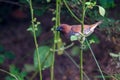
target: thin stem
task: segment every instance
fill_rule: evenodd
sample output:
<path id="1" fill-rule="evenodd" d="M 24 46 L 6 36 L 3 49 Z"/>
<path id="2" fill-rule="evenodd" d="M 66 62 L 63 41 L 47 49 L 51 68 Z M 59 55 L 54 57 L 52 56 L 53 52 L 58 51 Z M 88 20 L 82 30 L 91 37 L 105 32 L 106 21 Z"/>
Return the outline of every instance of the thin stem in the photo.
<path id="1" fill-rule="evenodd" d="M 51 80 L 54 80 L 54 65 L 55 57 L 55 53 L 53 51 L 53 56 L 52 65 L 50 71 L 51 72 L 50 77 L 51 75 Z M 53 47 L 55 48 L 55 43 Z"/>
<path id="2" fill-rule="evenodd" d="M 0 71 L 1 71 L 8 74 L 13 77 L 17 80 L 19 79 L 13 74 L 9 72 L 2 69 L 0 69 Z"/>
<path id="3" fill-rule="evenodd" d="M 78 69 L 80 69 L 79 65 L 78 65 L 72 57 L 65 51 L 64 50 L 65 55 L 71 60 Z"/>
<path id="4" fill-rule="evenodd" d="M 83 49 L 81 49 L 80 52 L 80 66 L 79 64 L 80 68 L 80 80 L 83 80 Z M 81 46 L 83 45 L 82 43 Z"/>
<path id="5" fill-rule="evenodd" d="M 0 0 L 0 2 L 6 3 L 19 6 L 24 7 L 22 6 L 27 7 L 17 2 L 6 0 Z"/>
<path id="6" fill-rule="evenodd" d="M 58 44 L 57 43 L 60 38 L 60 36 L 59 32 L 56 32 L 55 30 L 54 35 L 54 42 L 52 52 L 53 50 L 53 57 L 52 64 L 50 72 L 51 72 L 51 80 L 54 80 L 54 69 L 55 55 L 56 45 L 60 45 Z M 60 4 L 61 0 L 56 0 L 56 16 L 55 29 L 57 28 L 57 27 L 60 23 Z"/>
<path id="7" fill-rule="evenodd" d="M 87 44 L 89 48 L 94 59 L 99 70 L 103 79 L 104 80 L 105 80 L 105 78 L 102 71 L 98 62 L 94 54 L 93 50 L 92 50 L 90 45 L 87 39 L 86 40 Z"/>
<path id="8" fill-rule="evenodd" d="M 72 11 L 69 7 L 66 1 L 67 0 L 63 0 L 63 1 L 65 4 L 65 5 L 70 13 L 78 22 L 82 23 L 82 22 Z"/>
<path id="9" fill-rule="evenodd" d="M 70 59 L 77 68 L 80 69 L 79 65 L 78 65 L 72 57 L 65 51 L 64 51 L 66 56 Z M 90 80 L 86 73 L 84 71 L 83 73 L 87 80 Z"/>
<path id="10" fill-rule="evenodd" d="M 32 78 L 31 76 L 29 80 L 33 80 L 37 74 L 38 72 L 39 71 L 35 71 L 32 76 Z"/>
<path id="11" fill-rule="evenodd" d="M 81 0 L 82 6 L 83 13 L 82 14 L 82 20 L 81 20 L 75 16 L 75 15 L 71 10 L 67 4 L 65 0 L 63 0 L 65 4 L 65 5 L 71 14 L 78 22 L 82 23 L 82 26 L 81 33 L 83 33 L 84 27 L 84 20 L 86 8 L 85 7 L 85 0 L 82 1 L 83 0 Z M 79 64 L 80 68 L 80 80 L 83 80 L 83 49 L 81 49 L 80 52 L 80 66 Z M 83 44 L 83 40 L 81 43 L 81 47 Z"/>
<path id="12" fill-rule="evenodd" d="M 52 48 L 51 51 L 56 52 L 63 50 L 65 50 L 73 46 L 75 44 L 73 43 L 69 45 L 64 47 L 64 46 L 58 49 L 53 50 Z"/>
<path id="13" fill-rule="evenodd" d="M 80 80 L 83 80 L 83 50 L 81 47 L 80 52 Z M 85 0 L 83 0 L 82 3 L 82 12 L 83 10 L 82 15 L 82 21 L 81 32 L 83 35 L 84 27 L 84 20 L 86 8 L 85 7 Z M 81 46 L 83 47 L 84 39 L 83 41 L 84 36 L 83 38 L 82 36 L 82 41 L 79 42 L 81 42 Z"/>
<path id="14" fill-rule="evenodd" d="M 30 9 L 31 13 L 32 25 L 33 29 L 33 33 L 34 41 L 37 52 L 38 65 L 40 76 L 40 80 L 42 80 L 42 72 L 41 65 L 40 56 L 38 48 L 38 45 L 36 37 L 35 28 L 34 20 L 33 11 L 32 2 L 33 1 L 29 0 Z"/>
<path id="15" fill-rule="evenodd" d="M 82 9 L 83 13 L 82 14 L 82 27 L 81 31 L 83 34 L 84 26 L 84 20 L 86 8 L 85 5 L 85 0 L 83 0 Z"/>

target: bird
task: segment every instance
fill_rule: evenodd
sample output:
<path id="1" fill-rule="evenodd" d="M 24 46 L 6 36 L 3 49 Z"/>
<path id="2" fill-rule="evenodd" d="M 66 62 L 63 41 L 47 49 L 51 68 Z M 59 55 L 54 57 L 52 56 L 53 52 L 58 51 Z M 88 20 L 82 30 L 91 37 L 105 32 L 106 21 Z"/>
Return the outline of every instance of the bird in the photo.
<path id="1" fill-rule="evenodd" d="M 83 32 L 84 33 L 81 32 L 82 26 L 83 25 L 75 25 L 63 24 L 59 24 L 61 25 L 57 27 L 56 30 L 61 32 L 61 33 L 65 34 L 65 37 L 66 35 L 69 39 L 71 36 L 77 35 L 78 36 L 82 34 L 86 36 L 84 37 L 87 37 L 93 33 L 96 27 L 102 23 L 104 21 L 101 20 L 95 23 L 90 25 L 86 25 L 86 24 L 82 27 L 84 27 Z"/>

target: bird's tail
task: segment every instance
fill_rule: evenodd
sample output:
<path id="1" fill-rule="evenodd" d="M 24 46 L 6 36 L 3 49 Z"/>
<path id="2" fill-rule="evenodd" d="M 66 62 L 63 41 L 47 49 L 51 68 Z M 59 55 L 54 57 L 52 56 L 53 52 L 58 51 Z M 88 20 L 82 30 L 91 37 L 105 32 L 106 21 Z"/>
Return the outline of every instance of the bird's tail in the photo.
<path id="1" fill-rule="evenodd" d="M 101 20 L 97 22 L 91 26 L 91 30 L 93 30 L 104 21 L 102 20 Z"/>
<path id="2" fill-rule="evenodd" d="M 102 20 L 98 21 L 97 23 L 94 24 L 99 25 L 103 22 L 103 21 L 104 20 Z"/>

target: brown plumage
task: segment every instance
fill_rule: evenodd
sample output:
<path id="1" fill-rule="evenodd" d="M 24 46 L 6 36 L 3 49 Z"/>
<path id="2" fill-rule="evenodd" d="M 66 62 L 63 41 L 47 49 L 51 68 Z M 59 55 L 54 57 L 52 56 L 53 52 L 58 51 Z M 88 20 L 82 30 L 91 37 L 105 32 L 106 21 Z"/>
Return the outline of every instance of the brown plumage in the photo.
<path id="1" fill-rule="evenodd" d="M 67 36 L 70 37 L 72 35 L 80 35 L 81 33 L 81 25 L 71 25 L 65 24 L 61 24 L 57 29 L 57 31 L 59 31 L 63 33 Z M 93 33 L 95 28 L 103 22 L 101 21 L 96 22 L 95 24 L 89 25 L 84 25 L 84 28 L 83 33 L 86 37 Z"/>

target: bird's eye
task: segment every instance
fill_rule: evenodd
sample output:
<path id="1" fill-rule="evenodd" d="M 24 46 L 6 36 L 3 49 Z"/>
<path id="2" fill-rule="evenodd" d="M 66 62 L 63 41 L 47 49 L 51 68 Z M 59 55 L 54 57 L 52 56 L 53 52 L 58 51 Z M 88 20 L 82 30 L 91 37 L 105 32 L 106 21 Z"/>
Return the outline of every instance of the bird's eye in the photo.
<path id="1" fill-rule="evenodd" d="M 62 31 L 64 29 L 61 27 L 57 27 L 56 31 L 57 30 L 58 31 Z"/>

